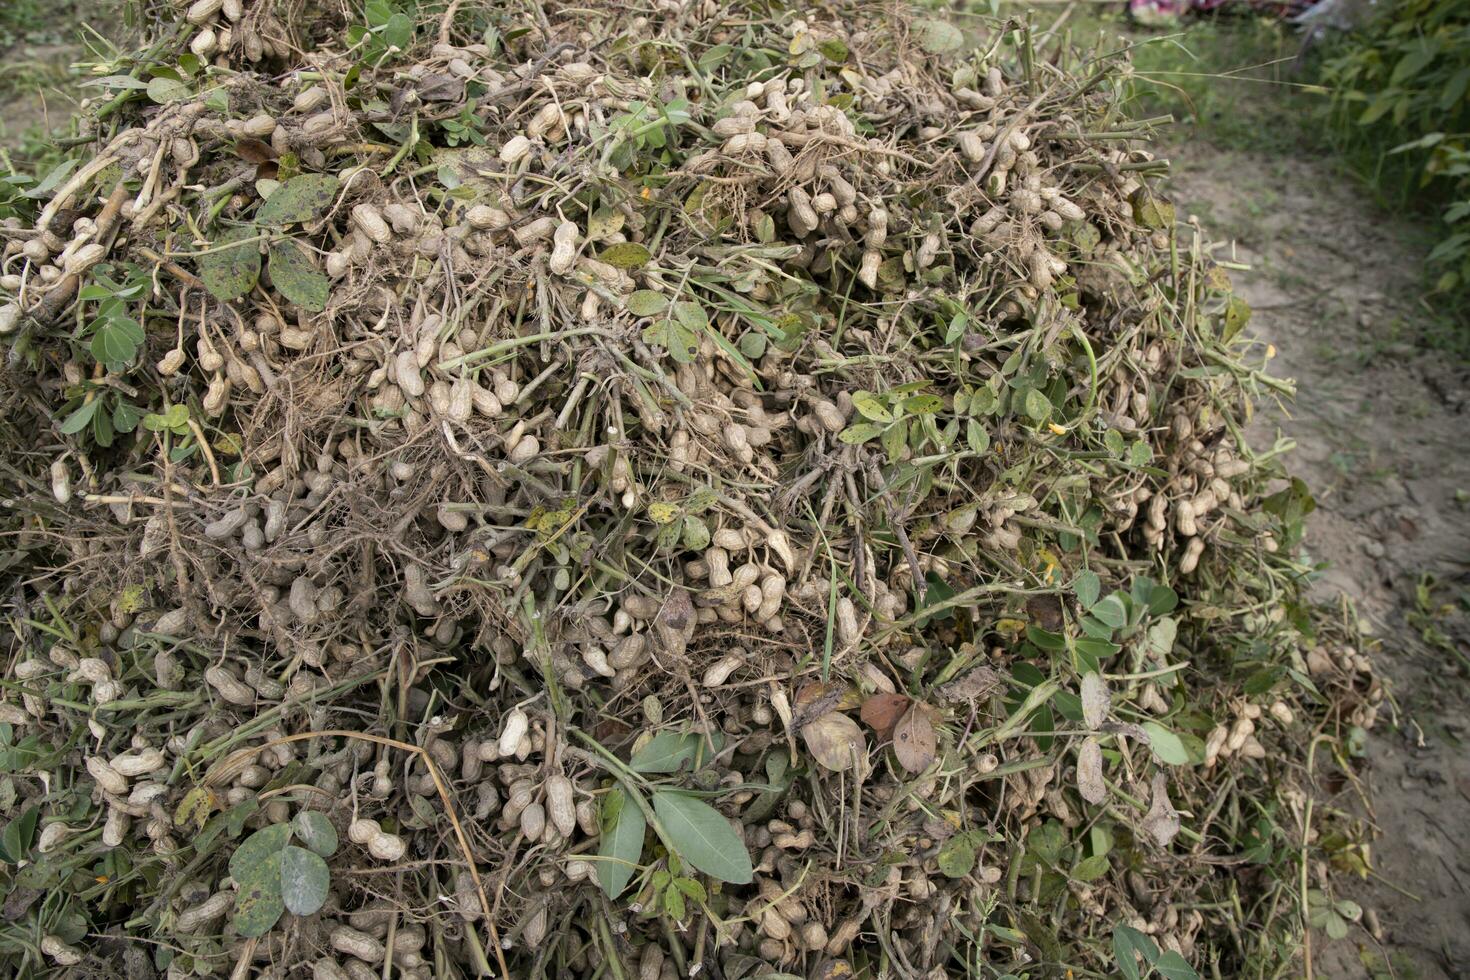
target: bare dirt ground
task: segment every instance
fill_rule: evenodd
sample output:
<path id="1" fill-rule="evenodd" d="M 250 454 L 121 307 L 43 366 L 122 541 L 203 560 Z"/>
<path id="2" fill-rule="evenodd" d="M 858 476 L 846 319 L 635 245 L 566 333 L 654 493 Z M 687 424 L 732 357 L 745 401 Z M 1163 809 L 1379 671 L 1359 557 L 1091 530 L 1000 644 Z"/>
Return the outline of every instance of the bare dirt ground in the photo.
<path id="1" fill-rule="evenodd" d="M 1308 549 L 1326 566 L 1317 587 L 1318 598 L 1347 597 L 1380 641 L 1377 666 L 1388 681 L 1396 710 L 1384 711 L 1367 741 L 1365 775 L 1373 805 L 1366 814 L 1348 789 L 1327 804 L 1363 816 L 1377 832 L 1370 856 L 1374 874 L 1344 890 L 1366 910 L 1363 923 L 1337 944 L 1317 935 L 1309 969 L 1322 978 L 1456 978 L 1470 975 L 1470 718 L 1470 679 L 1465 668 L 1470 636 L 1463 600 L 1470 578 L 1470 453 L 1470 370 L 1454 354 L 1426 344 L 1416 329 L 1429 316 L 1421 303 L 1423 246 L 1413 226 L 1374 208 L 1351 181 L 1314 160 L 1247 155 L 1194 144 L 1175 151 L 1174 195 L 1183 209 L 1197 214 L 1212 236 L 1236 240 L 1235 257 L 1254 267 L 1234 280 L 1255 311 L 1249 330 L 1276 349 L 1275 373 L 1297 380 L 1296 403 L 1262 412 L 1254 436 L 1266 446 L 1281 432 L 1299 444 L 1288 465 L 1311 486 L 1319 507 L 1309 520 Z M 1424 583 L 1435 583 L 1423 600 L 1415 592 Z"/>

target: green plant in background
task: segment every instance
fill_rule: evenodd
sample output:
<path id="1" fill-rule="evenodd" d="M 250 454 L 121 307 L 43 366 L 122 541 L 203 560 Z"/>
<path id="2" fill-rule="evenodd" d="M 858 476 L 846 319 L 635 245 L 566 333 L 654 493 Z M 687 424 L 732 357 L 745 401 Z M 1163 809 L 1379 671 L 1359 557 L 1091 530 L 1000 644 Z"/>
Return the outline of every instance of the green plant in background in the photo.
<path id="1" fill-rule="evenodd" d="M 1346 139 L 1367 143 L 1376 154 L 1371 177 L 1380 184 L 1398 174 L 1405 200 L 1425 202 L 1438 210 L 1444 229 L 1429 258 L 1439 292 L 1464 294 L 1470 290 L 1470 7 L 1459 0 L 1393 0 L 1378 11 L 1373 20 L 1334 47 L 1321 65 L 1322 82 L 1331 90 L 1333 126 Z"/>

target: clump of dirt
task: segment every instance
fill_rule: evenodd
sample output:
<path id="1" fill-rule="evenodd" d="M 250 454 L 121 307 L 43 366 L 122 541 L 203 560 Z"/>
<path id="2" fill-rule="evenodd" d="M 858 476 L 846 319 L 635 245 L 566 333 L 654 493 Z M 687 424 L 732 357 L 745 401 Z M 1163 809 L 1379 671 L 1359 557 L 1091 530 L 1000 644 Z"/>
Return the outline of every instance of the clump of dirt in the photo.
<path id="1" fill-rule="evenodd" d="M 1308 517 L 1307 549 L 1325 564 L 1313 592 L 1327 602 L 1346 596 L 1378 641 L 1379 659 L 1395 703 L 1388 722 L 1362 741 L 1371 809 L 1350 792 L 1329 800 L 1374 828 L 1369 877 L 1341 890 L 1370 910 L 1363 927 L 1320 953 L 1322 976 L 1460 977 L 1470 965 L 1470 839 L 1461 831 L 1470 824 L 1470 729 L 1470 627 L 1465 598 L 1470 585 L 1470 459 L 1462 449 L 1470 417 L 1470 370 L 1453 350 L 1436 349 L 1424 340 L 1434 313 L 1422 301 L 1424 247 L 1408 223 L 1364 204 L 1359 188 L 1318 160 L 1276 158 L 1191 146 L 1177 148 L 1172 186 L 1183 208 L 1196 210 L 1209 225 L 1236 230 L 1236 257 L 1253 271 L 1236 276 L 1237 290 L 1253 305 L 1252 333 L 1275 349 L 1275 371 L 1296 380 L 1297 398 L 1257 418 L 1251 438 L 1262 449 L 1282 434 L 1296 442 L 1289 468 L 1312 487 L 1318 508 Z"/>

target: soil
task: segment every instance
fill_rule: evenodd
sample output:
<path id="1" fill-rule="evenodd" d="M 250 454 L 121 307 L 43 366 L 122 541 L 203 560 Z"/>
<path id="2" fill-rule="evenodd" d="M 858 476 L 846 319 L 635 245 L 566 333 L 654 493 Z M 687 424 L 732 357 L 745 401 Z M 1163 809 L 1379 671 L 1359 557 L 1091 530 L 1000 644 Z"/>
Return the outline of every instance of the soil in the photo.
<path id="1" fill-rule="evenodd" d="M 1416 329 L 1431 316 L 1421 303 L 1425 247 L 1413 225 L 1373 208 L 1351 181 L 1317 160 L 1258 156 L 1193 144 L 1174 151 L 1174 194 L 1182 209 L 1198 215 L 1208 233 L 1234 235 L 1233 258 L 1253 267 L 1233 278 L 1255 312 L 1249 328 L 1262 345 L 1274 345 L 1273 373 L 1296 379 L 1298 397 L 1288 406 L 1263 406 L 1253 434 L 1258 448 L 1269 447 L 1280 434 L 1297 442 L 1288 467 L 1311 487 L 1319 506 L 1309 519 L 1307 547 L 1324 566 L 1314 590 L 1322 601 L 1349 601 L 1379 641 L 1376 660 L 1396 708 L 1383 712 L 1366 742 L 1364 777 L 1373 806 L 1365 812 L 1351 788 L 1318 804 L 1362 815 L 1375 830 L 1369 879 L 1338 886 L 1338 897 L 1352 898 L 1366 910 L 1362 921 L 1338 943 L 1314 933 L 1307 975 L 1335 978 L 1453 978 L 1470 974 L 1470 760 L 1464 751 L 1470 734 L 1470 680 L 1465 671 L 1470 635 L 1463 599 L 1470 580 L 1470 460 L 1463 448 L 1470 425 L 1470 371 L 1459 356 L 1427 345 Z M 1437 582 L 1426 606 L 1416 598 L 1416 585 Z"/>

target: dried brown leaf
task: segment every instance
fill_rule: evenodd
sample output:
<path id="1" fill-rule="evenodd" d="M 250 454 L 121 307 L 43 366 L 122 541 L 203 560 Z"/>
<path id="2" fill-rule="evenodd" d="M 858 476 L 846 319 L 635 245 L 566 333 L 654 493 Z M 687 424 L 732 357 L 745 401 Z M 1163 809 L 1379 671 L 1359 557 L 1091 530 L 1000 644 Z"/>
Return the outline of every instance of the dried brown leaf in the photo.
<path id="1" fill-rule="evenodd" d="M 1151 795 L 1152 801 L 1150 809 L 1143 819 L 1143 828 L 1160 846 L 1167 847 L 1181 830 L 1181 821 L 1168 796 L 1166 774 L 1159 772 L 1154 775 L 1151 786 Z"/>
<path id="2" fill-rule="evenodd" d="M 869 698 L 863 703 L 860 713 L 861 720 L 870 727 L 883 739 L 890 738 L 895 727 L 908 709 L 912 700 L 905 695 L 893 693 L 879 693 Z"/>
<path id="3" fill-rule="evenodd" d="M 1110 692 L 1100 673 L 1096 672 L 1089 672 L 1082 677 L 1080 696 L 1086 728 L 1096 730 L 1107 719 L 1110 707 Z"/>
<path id="4" fill-rule="evenodd" d="M 812 682 L 804 685 L 797 690 L 795 697 L 796 716 L 795 723 L 800 728 L 836 709 L 840 706 L 848 689 L 845 684 Z"/>
<path id="5" fill-rule="evenodd" d="M 915 702 L 894 727 L 893 738 L 894 750 L 899 762 L 907 771 L 918 774 L 927 769 L 935 759 L 937 743 L 933 722 L 926 706 Z"/>
<path id="6" fill-rule="evenodd" d="M 1099 743 L 1096 738 L 1089 736 L 1082 743 L 1077 754 L 1077 776 L 1079 792 L 1084 799 L 1096 805 L 1102 804 L 1109 796 L 1103 773 L 1103 761 Z"/>
<path id="7" fill-rule="evenodd" d="M 1064 624 L 1062 604 L 1058 597 L 1051 595 L 1035 595 L 1026 600 L 1026 611 L 1032 622 L 1041 628 L 1050 632 L 1059 632 Z"/>
<path id="8" fill-rule="evenodd" d="M 950 703 L 970 702 L 986 697 L 1002 684 L 1002 677 L 997 671 L 987 666 L 980 666 L 943 685 L 937 689 L 936 694 L 943 700 Z"/>
<path id="9" fill-rule="evenodd" d="M 276 160 L 278 155 L 275 149 L 269 144 L 257 139 L 249 138 L 240 138 L 235 143 L 233 147 L 235 153 L 242 159 L 249 163 L 259 165 Z"/>
<path id="10" fill-rule="evenodd" d="M 456 76 L 440 73 L 430 73 L 420 80 L 417 86 L 417 95 L 420 100 L 426 102 L 456 102 L 463 98 L 465 93 L 465 82 Z"/>
<path id="11" fill-rule="evenodd" d="M 655 620 L 655 624 L 659 639 L 664 650 L 674 657 L 682 657 L 696 625 L 696 614 L 689 594 L 685 589 L 675 588 L 666 599 Z"/>

